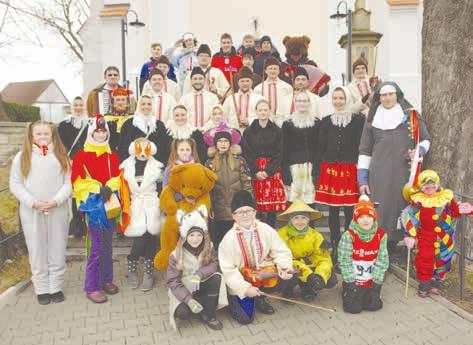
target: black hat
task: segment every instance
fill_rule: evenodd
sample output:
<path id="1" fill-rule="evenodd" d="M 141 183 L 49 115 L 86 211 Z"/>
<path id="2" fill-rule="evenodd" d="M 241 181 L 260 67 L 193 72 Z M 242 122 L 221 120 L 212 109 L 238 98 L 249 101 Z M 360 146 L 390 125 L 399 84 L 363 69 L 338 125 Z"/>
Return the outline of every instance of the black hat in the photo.
<path id="1" fill-rule="evenodd" d="M 243 66 L 237 74 L 236 76 L 236 80 L 238 81 L 243 78 L 248 78 L 252 80 L 253 80 L 253 73 L 248 67 L 244 66 Z"/>
<path id="2" fill-rule="evenodd" d="M 211 51 L 208 45 L 206 44 L 201 44 L 198 49 L 197 52 L 197 56 L 201 54 L 206 54 L 210 56 L 211 56 Z"/>
<path id="3" fill-rule="evenodd" d="M 266 70 L 266 66 L 267 67 L 271 65 L 275 65 L 280 66 L 280 61 L 274 57 L 270 56 L 272 57 L 270 57 L 265 60 L 264 67 Z"/>
<path id="4" fill-rule="evenodd" d="M 222 131 L 215 133 L 213 141 L 215 147 L 219 139 L 225 138 L 226 139 L 231 143 L 232 143 L 232 137 L 230 133 L 225 131 Z"/>
<path id="5" fill-rule="evenodd" d="M 246 48 L 243 48 L 242 51 L 241 56 L 244 57 L 245 55 L 249 55 L 253 57 L 253 60 L 256 56 L 256 51 L 254 47 L 250 47 Z"/>
<path id="6" fill-rule="evenodd" d="M 264 42 L 266 41 L 270 43 L 272 47 L 272 42 L 270 37 L 267 35 L 264 36 L 262 36 L 262 38 L 260 40 L 260 45 Z"/>
<path id="7" fill-rule="evenodd" d="M 149 73 L 148 79 L 151 80 L 152 76 L 156 75 L 160 75 L 164 80 L 165 78 L 165 77 L 164 73 L 160 70 L 156 68 L 153 68 Z"/>
<path id="8" fill-rule="evenodd" d="M 192 70 L 190 77 L 192 78 L 192 76 L 199 74 L 200 74 L 205 77 L 205 73 L 202 69 L 201 67 L 194 67 Z"/>
<path id="9" fill-rule="evenodd" d="M 302 67 L 298 66 L 295 71 L 294 74 L 294 79 L 299 76 L 305 76 L 308 80 L 309 78 L 308 73 L 306 69 Z"/>
<path id="10" fill-rule="evenodd" d="M 233 198 L 231 202 L 231 209 L 232 213 L 236 211 L 238 209 L 247 206 L 256 209 L 256 203 L 251 193 L 245 190 L 240 190 L 234 194 Z"/>
<path id="11" fill-rule="evenodd" d="M 157 59 L 156 64 L 165 64 L 169 66 L 170 65 L 170 61 L 169 60 L 165 55 L 162 55 Z"/>

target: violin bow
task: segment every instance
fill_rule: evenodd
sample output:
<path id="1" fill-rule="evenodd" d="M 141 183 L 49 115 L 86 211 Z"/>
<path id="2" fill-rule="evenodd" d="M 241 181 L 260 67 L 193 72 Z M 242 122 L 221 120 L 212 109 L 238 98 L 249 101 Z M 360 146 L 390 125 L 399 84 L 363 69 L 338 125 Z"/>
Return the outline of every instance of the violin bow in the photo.
<path id="1" fill-rule="evenodd" d="M 271 299 L 289 302 L 295 304 L 322 310 L 330 312 L 336 312 L 336 308 L 326 307 L 307 303 L 291 299 L 275 295 L 262 292 L 262 295 L 267 297 Z"/>

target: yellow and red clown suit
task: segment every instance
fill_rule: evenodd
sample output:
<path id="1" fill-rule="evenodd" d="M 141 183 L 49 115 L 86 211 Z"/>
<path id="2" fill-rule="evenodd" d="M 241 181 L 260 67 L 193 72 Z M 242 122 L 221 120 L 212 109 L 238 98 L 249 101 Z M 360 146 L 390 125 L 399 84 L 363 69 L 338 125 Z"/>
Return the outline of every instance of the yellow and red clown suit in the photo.
<path id="1" fill-rule="evenodd" d="M 415 258 L 415 266 L 417 278 L 421 284 L 427 284 L 433 279 L 436 281 L 442 281 L 451 268 L 451 262 L 454 252 L 455 245 L 454 240 L 456 225 L 456 221 L 462 213 L 457 203 L 451 190 L 441 188 L 439 175 L 434 170 L 424 170 L 420 174 L 414 188 L 404 192 L 404 196 L 411 204 L 402 212 L 401 219 L 405 229 L 406 236 L 417 240 L 417 244 L 418 252 Z M 434 183 L 437 187 L 437 191 L 430 195 L 423 192 L 422 187 L 429 182 Z M 466 212 L 471 214 L 471 210 Z"/>
<path id="2" fill-rule="evenodd" d="M 101 290 L 103 284 L 112 283 L 113 277 L 112 254 L 112 235 L 117 218 L 109 220 L 106 213 L 104 195 L 109 200 L 112 192 L 118 197 L 120 185 L 119 159 L 117 154 L 111 150 L 108 141 L 110 133 L 103 116 L 99 114 L 89 120 L 87 139 L 82 150 L 77 153 L 73 160 L 71 177 L 76 204 L 79 210 L 84 217 L 87 225 L 87 237 L 86 242 L 88 258 L 86 267 L 85 292 L 93 292 Z M 106 130 L 108 134 L 106 142 L 96 142 L 93 137 L 93 132 L 99 129 Z"/>

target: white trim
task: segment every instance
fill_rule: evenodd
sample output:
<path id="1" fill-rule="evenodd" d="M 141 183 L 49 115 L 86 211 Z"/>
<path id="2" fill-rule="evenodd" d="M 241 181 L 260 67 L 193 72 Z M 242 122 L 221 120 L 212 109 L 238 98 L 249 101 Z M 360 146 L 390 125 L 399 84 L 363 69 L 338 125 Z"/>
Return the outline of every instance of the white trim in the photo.
<path id="1" fill-rule="evenodd" d="M 429 151 L 430 147 L 431 144 L 429 140 L 425 140 L 421 141 L 418 145 L 419 147 L 423 147 L 424 148 L 426 153 Z"/>
<path id="2" fill-rule="evenodd" d="M 369 169 L 371 158 L 371 156 L 363 155 L 359 155 L 357 167 L 359 169 Z"/>

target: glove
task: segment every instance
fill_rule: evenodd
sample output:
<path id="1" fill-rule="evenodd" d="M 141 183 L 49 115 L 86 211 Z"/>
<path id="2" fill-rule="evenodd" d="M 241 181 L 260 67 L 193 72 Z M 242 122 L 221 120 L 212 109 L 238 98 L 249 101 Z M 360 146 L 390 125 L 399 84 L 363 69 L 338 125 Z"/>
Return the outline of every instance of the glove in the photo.
<path id="1" fill-rule="evenodd" d="M 307 282 L 312 289 L 316 291 L 324 288 L 326 284 L 321 276 L 317 274 L 310 274 L 307 278 Z"/>
<path id="2" fill-rule="evenodd" d="M 405 237 L 404 238 L 404 242 L 407 248 L 410 249 L 414 248 L 415 244 L 415 238 L 407 236 Z"/>
<path id="3" fill-rule="evenodd" d="M 191 276 L 190 280 L 192 285 L 191 286 L 191 292 L 192 294 L 198 291 L 200 288 L 201 277 L 197 274 L 195 273 Z"/>
<path id="4" fill-rule="evenodd" d="M 192 313 L 197 314 L 203 311 L 203 307 L 198 301 L 194 299 L 190 299 L 187 303 L 188 306 L 192 312 Z"/>
<path id="5" fill-rule="evenodd" d="M 112 190 L 107 186 L 103 185 L 105 186 L 101 186 L 100 191 L 100 196 L 101 196 L 103 201 L 105 202 L 108 201 L 112 194 Z"/>

